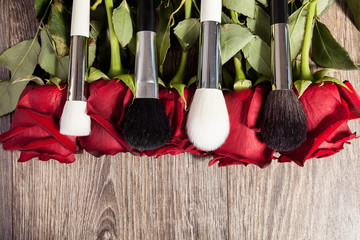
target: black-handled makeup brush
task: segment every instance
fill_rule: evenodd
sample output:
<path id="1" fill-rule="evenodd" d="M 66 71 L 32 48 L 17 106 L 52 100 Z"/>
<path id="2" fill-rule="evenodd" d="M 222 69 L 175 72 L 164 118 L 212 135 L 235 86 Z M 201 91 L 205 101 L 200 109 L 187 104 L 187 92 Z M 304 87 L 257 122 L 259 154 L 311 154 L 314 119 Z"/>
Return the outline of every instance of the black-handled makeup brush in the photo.
<path id="1" fill-rule="evenodd" d="M 136 63 L 135 66 L 136 90 L 135 98 L 124 117 L 123 128 L 123 135 L 125 140 L 134 148 L 142 150 L 148 150 L 160 147 L 166 143 L 170 138 L 171 131 L 169 122 L 164 108 L 158 97 L 158 80 L 157 69 L 156 53 L 155 10 L 154 0 L 138 0 L 137 12 L 138 20 L 137 24 L 138 28 L 137 37 Z"/>
<path id="2" fill-rule="evenodd" d="M 198 148 L 208 151 L 212 151 L 220 147 L 226 140 L 229 133 L 230 127 L 228 112 L 223 94 L 220 88 L 221 74 L 220 43 L 220 29 L 222 6 L 222 0 L 201 0 L 201 12 L 200 16 L 201 24 L 199 59 L 198 77 L 199 81 L 199 86 L 194 95 L 190 108 L 186 126 L 187 134 L 191 142 Z"/>
<path id="3" fill-rule="evenodd" d="M 74 0 L 73 2 L 71 28 L 71 35 L 72 39 L 70 53 L 69 75 L 68 98 L 65 104 L 60 121 L 60 133 L 65 135 L 78 136 L 86 136 L 90 134 L 91 130 L 91 122 L 90 118 L 86 113 L 87 103 L 84 99 L 85 69 L 86 71 L 87 41 L 89 34 L 90 0 Z"/>
<path id="4" fill-rule="evenodd" d="M 261 127 L 261 131 L 264 142 L 271 148 L 278 151 L 289 151 L 297 148 L 305 141 L 307 128 L 307 118 L 303 106 L 296 95 L 291 89 L 292 71 L 292 67 L 290 57 L 287 6 L 287 0 L 271 0 L 271 26 L 272 30 L 271 39 L 272 61 L 272 75 L 276 90 L 271 91 L 265 102 L 262 118 Z"/>

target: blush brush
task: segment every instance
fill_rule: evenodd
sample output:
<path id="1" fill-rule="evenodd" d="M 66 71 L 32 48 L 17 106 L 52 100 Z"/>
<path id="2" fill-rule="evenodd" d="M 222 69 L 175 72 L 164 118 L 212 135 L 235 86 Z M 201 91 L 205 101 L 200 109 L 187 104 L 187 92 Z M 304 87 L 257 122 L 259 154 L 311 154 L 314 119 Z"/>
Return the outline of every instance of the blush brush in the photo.
<path id="1" fill-rule="evenodd" d="M 90 134 L 91 130 L 91 122 L 90 118 L 86 113 L 87 103 L 84 99 L 85 69 L 86 71 L 87 41 L 89 34 L 90 2 L 90 0 L 74 0 L 73 2 L 71 28 L 71 39 L 72 37 L 70 53 L 69 75 L 68 98 L 64 107 L 60 121 L 60 133 L 65 135 L 76 136 L 86 136 Z"/>
<path id="2" fill-rule="evenodd" d="M 134 148 L 142 150 L 148 150 L 160 147 L 169 141 L 171 131 L 169 122 L 164 108 L 158 96 L 158 80 L 156 54 L 157 54 L 155 42 L 156 38 L 155 27 L 155 9 L 154 0 L 138 0 L 137 12 L 138 20 L 137 44 L 135 69 L 136 87 L 136 92 L 134 101 L 130 106 L 124 117 L 123 128 L 123 135 L 125 140 Z"/>
<path id="3" fill-rule="evenodd" d="M 287 0 L 272 0 L 271 5 L 272 35 L 271 33 L 272 67 L 272 75 L 276 90 L 271 91 L 265 102 L 262 118 L 261 127 L 261 132 L 264 142 L 271 148 L 278 151 L 289 151 L 297 148 L 305 141 L 307 128 L 307 118 L 303 106 L 296 95 L 291 89 L 292 69 L 289 46 L 288 20 L 287 7 Z"/>
<path id="4" fill-rule="evenodd" d="M 224 97 L 220 88 L 221 72 L 220 45 L 220 29 L 222 6 L 221 0 L 201 0 L 201 17 L 200 15 L 201 25 L 199 63 L 198 73 L 199 85 L 192 100 L 187 120 L 186 128 L 188 137 L 195 147 L 208 151 L 212 151 L 220 147 L 225 141 L 229 133 L 230 126 L 228 113 Z"/>

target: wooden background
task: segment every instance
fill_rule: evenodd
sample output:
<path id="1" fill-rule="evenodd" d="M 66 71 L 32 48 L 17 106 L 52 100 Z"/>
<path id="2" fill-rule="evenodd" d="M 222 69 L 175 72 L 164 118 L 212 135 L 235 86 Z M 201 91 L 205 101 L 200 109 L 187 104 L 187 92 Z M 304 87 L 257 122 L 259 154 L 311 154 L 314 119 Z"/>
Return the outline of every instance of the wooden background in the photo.
<path id="1" fill-rule="evenodd" d="M 198 158 L 188 154 L 177 156 L 167 156 L 156 159 L 144 157 L 140 158 L 127 154 L 120 154 L 114 157 L 104 157 L 97 159 L 87 154 L 77 157 L 77 161 L 69 165 L 62 165 L 55 161 L 41 162 L 34 160 L 24 163 L 16 163 L 20 152 L 7 152 L 0 148 L 0 239 L 347 239 L 360 239 L 360 161 L 359 156 L 360 142 L 357 138 L 340 153 L 333 157 L 308 161 L 303 169 L 292 163 L 281 164 L 275 162 L 264 170 L 254 166 L 233 166 L 225 168 L 207 167 L 209 158 Z M 22 40 L 32 38 L 37 28 L 32 0 L 0 0 L 0 52 Z M 348 51 L 357 64 L 360 64 L 360 34 L 351 23 L 349 11 L 343 0 L 336 2 L 322 19 L 330 29 L 336 38 Z M 334 75 L 343 80 L 349 79 L 360 93 L 360 71 L 343 71 Z M 11 116 L 0 117 L 0 133 L 9 129 Z M 360 121 L 354 121 L 350 124 L 353 131 L 360 131 Z M 9 72 L 0 66 L 0 79 L 9 77 Z"/>

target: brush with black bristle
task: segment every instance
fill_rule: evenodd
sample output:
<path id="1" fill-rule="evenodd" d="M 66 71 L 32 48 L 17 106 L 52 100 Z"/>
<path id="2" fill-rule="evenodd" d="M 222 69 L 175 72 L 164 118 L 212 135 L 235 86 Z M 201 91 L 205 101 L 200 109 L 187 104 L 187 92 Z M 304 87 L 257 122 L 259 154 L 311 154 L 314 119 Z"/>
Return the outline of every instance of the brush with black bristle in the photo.
<path id="1" fill-rule="evenodd" d="M 199 86 L 192 100 L 187 120 L 186 128 L 188 137 L 195 147 L 208 151 L 212 151 L 220 147 L 225 141 L 229 133 L 230 127 L 228 112 L 223 94 L 220 89 L 221 71 L 220 48 L 220 29 L 222 6 L 221 0 L 201 0 L 201 12 L 200 16 L 201 24 L 199 59 L 198 77 L 199 81 Z"/>
<path id="2" fill-rule="evenodd" d="M 169 141 L 171 131 L 169 122 L 164 108 L 158 97 L 158 83 L 155 41 L 156 41 L 155 26 L 155 9 L 154 0 L 138 0 L 138 10 L 137 14 L 138 18 L 137 46 L 136 55 L 135 75 L 136 79 L 136 93 L 134 101 L 130 106 L 124 117 L 123 128 L 123 135 L 125 140 L 134 148 L 141 150 L 151 150 L 162 146 Z"/>
<path id="3" fill-rule="evenodd" d="M 271 148 L 278 151 L 289 151 L 297 148 L 305 141 L 307 128 L 307 118 L 303 106 L 296 95 L 291 89 L 292 67 L 290 58 L 288 25 L 287 0 L 271 0 L 272 39 L 271 39 L 273 80 L 277 90 L 271 91 L 265 102 L 262 118 L 261 127 L 261 131 L 264 142 Z"/>
<path id="4" fill-rule="evenodd" d="M 88 136 L 91 131 L 91 122 L 90 118 L 86 113 L 87 103 L 84 99 L 84 89 L 87 51 L 87 40 L 89 36 L 90 0 L 74 0 L 73 2 L 71 28 L 71 35 L 72 39 L 70 53 L 69 76 L 68 97 L 63 110 L 60 121 L 60 133 L 65 135 L 76 136 Z"/>

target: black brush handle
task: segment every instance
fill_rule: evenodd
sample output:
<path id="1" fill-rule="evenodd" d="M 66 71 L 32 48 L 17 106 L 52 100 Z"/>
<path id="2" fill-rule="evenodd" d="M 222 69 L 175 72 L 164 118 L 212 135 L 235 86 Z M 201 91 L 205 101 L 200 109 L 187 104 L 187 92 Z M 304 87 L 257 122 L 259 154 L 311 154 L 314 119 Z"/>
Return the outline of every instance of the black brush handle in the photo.
<path id="1" fill-rule="evenodd" d="M 138 0 L 137 3 L 137 25 L 138 29 L 137 30 L 138 32 L 143 31 L 151 31 L 155 32 L 155 4 L 154 0 Z"/>
<path id="2" fill-rule="evenodd" d="M 271 24 L 283 23 L 287 23 L 288 22 L 287 1 L 288 0 L 271 0 Z"/>

